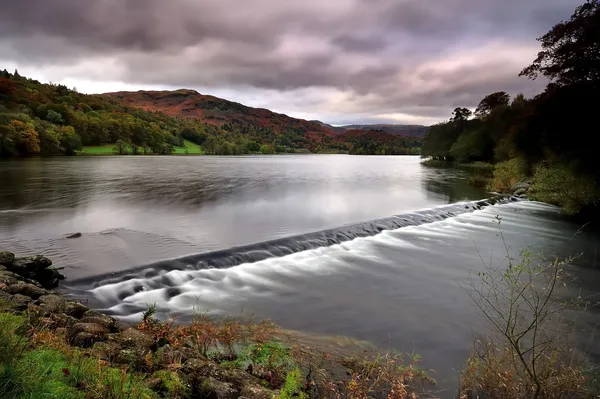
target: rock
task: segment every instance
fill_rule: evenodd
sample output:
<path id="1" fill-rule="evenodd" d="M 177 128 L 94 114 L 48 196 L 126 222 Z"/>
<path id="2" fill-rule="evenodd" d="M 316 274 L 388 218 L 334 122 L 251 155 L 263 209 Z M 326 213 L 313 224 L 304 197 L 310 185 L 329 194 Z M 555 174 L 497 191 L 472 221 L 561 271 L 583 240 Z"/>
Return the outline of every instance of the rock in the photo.
<path id="1" fill-rule="evenodd" d="M 56 327 L 62 328 L 66 327 L 69 328 L 73 326 L 79 322 L 76 318 L 73 317 L 63 313 L 54 313 L 50 315 L 50 319 L 55 323 Z"/>
<path id="2" fill-rule="evenodd" d="M 527 182 L 518 182 L 512 186 L 510 191 L 514 193 L 516 193 L 517 190 L 524 190 L 525 192 L 529 190 L 531 186 L 531 184 Z"/>
<path id="3" fill-rule="evenodd" d="M 65 302 L 66 302 L 64 298 L 60 296 L 53 294 L 49 294 L 47 295 L 43 295 L 38 298 L 39 305 L 44 312 L 51 313 L 61 312 L 64 308 Z"/>
<path id="4" fill-rule="evenodd" d="M 198 355 L 197 351 L 189 348 L 182 348 L 174 349 L 169 345 L 164 345 L 156 350 L 154 362 L 158 365 L 166 366 L 173 364 L 183 364 L 189 359 L 197 357 Z"/>
<path id="5" fill-rule="evenodd" d="M 261 381 L 256 377 L 247 372 L 243 371 L 239 369 L 231 368 L 225 368 L 219 370 L 218 379 L 233 384 L 236 388 L 240 388 L 246 385 L 259 385 Z"/>
<path id="6" fill-rule="evenodd" d="M 8 265 L 12 264 L 15 259 L 15 255 L 13 253 L 6 251 L 0 251 L 0 265 Z"/>
<path id="7" fill-rule="evenodd" d="M 109 342 L 96 342 L 92 349 L 97 352 L 102 360 L 108 361 L 112 361 L 118 357 L 122 349 L 119 345 L 114 342 L 107 341 Z"/>
<path id="8" fill-rule="evenodd" d="M 7 304 L 8 307 L 18 311 L 25 311 L 32 302 L 32 300 L 30 297 L 19 294 L 15 294 L 17 295 L 12 295 Z"/>
<path id="9" fill-rule="evenodd" d="M 2 270 L 1 272 L 0 270 L 0 284 L 9 285 L 15 284 L 18 282 L 23 280 L 23 277 L 15 273 L 10 271 L 6 271 Z"/>
<path id="10" fill-rule="evenodd" d="M 213 399 L 231 399 L 239 397 L 239 392 L 233 388 L 232 384 L 225 382 L 219 381 L 214 378 L 210 377 L 202 382 L 199 387 L 200 397 L 208 398 Z"/>
<path id="11" fill-rule="evenodd" d="M 241 389 L 239 399 L 270 399 L 276 396 L 273 391 L 259 385 L 248 384 Z"/>
<path id="12" fill-rule="evenodd" d="M 76 323 L 68 329 L 68 335 L 69 341 L 74 345 L 86 348 L 91 347 L 94 343 L 105 340 L 109 332 L 106 328 L 100 325 L 92 323 Z"/>
<path id="13" fill-rule="evenodd" d="M 99 339 L 99 337 L 93 334 L 84 332 L 80 332 L 76 336 L 72 338 L 71 343 L 74 347 L 75 346 L 83 348 L 89 348 L 93 346 Z"/>
<path id="14" fill-rule="evenodd" d="M 82 233 L 78 232 L 74 233 L 72 233 L 65 236 L 65 238 L 70 239 L 80 238 L 82 235 Z"/>
<path id="15" fill-rule="evenodd" d="M 81 318 L 89 309 L 84 305 L 78 302 L 74 301 L 67 301 L 64 308 L 64 313 L 68 315 L 77 319 Z"/>
<path id="16" fill-rule="evenodd" d="M 43 269 L 39 271 L 33 276 L 43 287 L 51 289 L 56 287 L 60 281 L 65 279 L 65 276 L 61 274 L 58 270 L 52 267 L 48 267 L 50 268 Z"/>
<path id="17" fill-rule="evenodd" d="M 27 296 L 34 299 L 37 299 L 43 295 L 50 294 L 47 290 L 38 287 L 32 284 L 27 283 L 23 282 L 18 282 L 12 285 L 8 285 L 3 289 L 7 292 L 14 295 L 19 294 Z"/>
<path id="18" fill-rule="evenodd" d="M 111 336 L 111 340 L 117 343 L 124 348 L 135 348 L 148 349 L 152 348 L 155 344 L 154 339 L 150 336 L 137 329 L 133 328 L 128 328 L 122 332 Z"/>
<path id="19" fill-rule="evenodd" d="M 111 332 L 118 332 L 119 329 L 117 323 L 116 319 L 93 310 L 88 310 L 82 315 L 81 320 L 82 323 L 93 323 L 102 326 Z"/>
<path id="20" fill-rule="evenodd" d="M 514 191 L 513 195 L 518 196 L 520 196 L 525 194 L 529 191 L 527 189 L 523 188 L 519 188 Z"/>
<path id="21" fill-rule="evenodd" d="M 183 365 L 182 369 L 183 373 L 188 374 L 194 378 L 203 377 L 213 376 L 217 374 L 219 368 L 217 364 L 211 361 L 203 359 L 193 358 L 187 360 Z"/>
<path id="22" fill-rule="evenodd" d="M 114 361 L 117 363 L 130 365 L 137 370 L 142 370 L 147 368 L 146 360 L 146 356 L 151 353 L 148 349 L 136 348 L 134 349 L 125 349 L 121 350 Z"/>
<path id="23" fill-rule="evenodd" d="M 34 255 L 36 256 L 31 256 L 24 258 L 28 260 L 38 268 L 43 269 L 50 267 L 53 263 L 50 259 L 41 255 Z"/>

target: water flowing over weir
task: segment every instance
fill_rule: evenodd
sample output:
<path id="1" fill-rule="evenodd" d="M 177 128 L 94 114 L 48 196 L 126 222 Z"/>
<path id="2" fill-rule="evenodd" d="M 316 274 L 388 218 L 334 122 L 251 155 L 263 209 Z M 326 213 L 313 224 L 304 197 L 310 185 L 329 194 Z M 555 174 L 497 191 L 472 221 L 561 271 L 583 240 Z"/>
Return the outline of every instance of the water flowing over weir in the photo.
<path id="1" fill-rule="evenodd" d="M 516 260 L 521 248 L 529 248 L 535 253 L 570 255 L 581 253 L 593 255 L 584 264 L 592 265 L 598 240 L 596 234 L 574 234 L 581 227 L 562 217 L 559 208 L 535 202 L 503 198 L 495 200 L 461 203 L 340 228 L 156 263 L 116 274 L 93 278 L 65 281 L 67 292 L 88 301 L 88 305 L 114 315 L 126 321 L 138 322 L 143 311 L 151 304 L 155 304 L 160 318 L 176 315 L 178 322 L 188 322 L 194 313 L 208 311 L 215 314 L 272 319 L 284 328 L 329 336 L 340 335 L 368 341 L 382 348 L 393 348 L 400 352 L 418 352 L 423 358 L 422 367 L 437 370 L 434 374 L 441 388 L 450 390 L 456 387 L 456 373 L 463 365 L 475 332 L 485 332 L 488 327 L 461 286 L 474 270 L 481 270 L 483 259 L 498 268 L 506 264 L 505 243 Z M 578 319 L 578 339 L 594 359 L 600 359 L 595 331 L 600 327 L 596 316 L 589 311 Z M 577 279 L 574 288 L 584 297 L 597 294 L 600 274 L 596 269 L 575 267 L 570 271 Z M 499 238 L 498 216 L 506 242 Z"/>
<path id="2" fill-rule="evenodd" d="M 271 258 L 277 258 L 301 252 L 339 244 L 359 238 L 374 236 L 384 231 L 388 231 L 410 226 L 417 226 L 442 220 L 488 207 L 519 201 L 516 197 L 497 197 L 479 201 L 458 203 L 394 216 L 327 230 L 216 251 L 187 256 L 172 260 L 167 260 L 136 267 L 120 273 L 113 273 L 71 281 L 65 284 L 66 290 L 75 296 L 84 298 L 105 307 L 109 312 L 112 307 L 142 291 L 163 290 L 167 298 L 175 297 L 181 293 L 179 286 L 195 278 L 193 274 L 176 272 L 226 268 L 258 262 Z M 143 309 L 138 306 L 123 306 L 117 313 L 122 315 L 137 313 Z M 112 290 L 108 297 L 101 294 Z"/>

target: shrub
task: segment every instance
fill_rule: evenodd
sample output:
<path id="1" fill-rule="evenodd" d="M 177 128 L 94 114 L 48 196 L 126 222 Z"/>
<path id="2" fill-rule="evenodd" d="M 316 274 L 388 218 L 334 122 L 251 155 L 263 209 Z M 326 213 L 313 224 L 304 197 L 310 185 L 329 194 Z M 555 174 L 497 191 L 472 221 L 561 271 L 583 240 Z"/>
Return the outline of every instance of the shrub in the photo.
<path id="1" fill-rule="evenodd" d="M 284 386 L 280 392 L 279 399 L 289 399 L 296 398 L 303 399 L 307 396 L 302 392 L 303 384 L 303 378 L 300 370 L 301 369 L 297 368 L 287 373 Z"/>
<path id="2" fill-rule="evenodd" d="M 522 250 L 518 260 L 512 259 L 506 246 L 507 267 L 495 267 L 487 264 L 484 272 L 477 273 L 464 288 L 492 328 L 492 335 L 474 341 L 472 356 L 468 360 L 461 376 L 461 398 L 542 398 L 587 397 L 585 360 L 573 351 L 567 341 L 570 311 L 589 304 L 578 298 L 570 302 L 563 300 L 568 277 L 564 267 L 570 260 L 553 259 L 549 261 L 543 259 L 537 260 L 529 250 Z"/>
<path id="3" fill-rule="evenodd" d="M 555 165 L 551 166 L 538 166 L 534 175 L 534 183 L 530 191 L 530 196 L 532 199 L 560 206 L 569 214 L 576 214 L 586 208 L 596 207 L 600 200 L 600 191 L 597 186 L 596 182 L 593 178 L 580 175 L 576 175 L 572 169 L 564 165 Z"/>
<path id="4" fill-rule="evenodd" d="M 493 177 L 489 185 L 489 189 L 497 192 L 506 193 L 510 192 L 512 186 L 526 177 L 526 165 L 524 161 L 518 158 L 515 158 L 508 161 L 499 163 L 497 164 L 493 173 Z"/>

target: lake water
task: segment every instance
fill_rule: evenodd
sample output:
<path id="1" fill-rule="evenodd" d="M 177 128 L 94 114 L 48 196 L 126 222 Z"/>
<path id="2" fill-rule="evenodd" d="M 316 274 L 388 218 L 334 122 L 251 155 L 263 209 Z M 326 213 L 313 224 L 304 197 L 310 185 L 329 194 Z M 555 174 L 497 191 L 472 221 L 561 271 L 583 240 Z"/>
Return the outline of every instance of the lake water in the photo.
<path id="1" fill-rule="evenodd" d="M 19 160 L 0 162 L 0 247 L 21 254 L 44 253 L 66 269 L 65 291 L 89 299 L 93 306 L 124 318 L 136 319 L 147 304 L 156 303 L 162 316 L 172 312 L 184 319 L 200 309 L 222 314 L 254 313 L 258 318 L 270 318 L 285 328 L 364 339 L 383 347 L 421 354 L 444 390 L 451 387 L 462 364 L 474 332 L 486 329 L 461 285 L 473 270 L 482 268 L 482 258 L 500 266 L 505 259 L 496 216 L 512 254 L 525 247 L 550 255 L 584 253 L 571 269 L 584 296 L 600 292 L 600 272 L 589 266 L 600 265 L 597 249 L 598 235 L 588 226 L 575 235 L 581 226 L 564 217 L 556 207 L 528 201 L 503 201 L 494 205 L 475 202 L 491 195 L 467 185 L 465 172 L 423 167 L 418 157 L 368 157 L 335 155 L 251 157 L 85 157 Z M 598 318 L 592 310 L 581 319 L 580 338 L 594 357 L 599 355 L 594 335 Z M 82 232 L 81 238 L 65 239 L 66 233 Z"/>

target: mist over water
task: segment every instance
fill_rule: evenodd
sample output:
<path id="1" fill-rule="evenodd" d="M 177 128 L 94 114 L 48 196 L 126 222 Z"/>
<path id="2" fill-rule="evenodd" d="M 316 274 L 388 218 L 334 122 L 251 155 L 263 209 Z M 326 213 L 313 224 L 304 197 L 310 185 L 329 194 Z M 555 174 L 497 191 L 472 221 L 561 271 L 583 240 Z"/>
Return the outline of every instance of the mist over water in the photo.
<path id="1" fill-rule="evenodd" d="M 385 348 L 419 353 L 444 388 L 450 389 L 465 359 L 473 333 L 487 329 L 462 287 L 472 271 L 483 269 L 483 263 L 506 264 L 504 244 L 499 236 L 500 228 L 513 257 L 522 247 L 551 256 L 584 253 L 570 269 L 583 296 L 598 294 L 600 278 L 597 248 L 598 236 L 589 226 L 577 233 L 581 226 L 562 216 L 556 207 L 528 201 L 480 202 L 490 194 L 468 187 L 465 175 L 456 170 L 424 168 L 416 157 L 273 156 L 261 157 L 117 157 L 41 159 L 0 163 L 0 247 L 20 253 L 45 253 L 66 269 L 65 291 L 88 300 L 92 306 L 125 319 L 137 320 L 148 304 L 156 303 L 160 315 L 175 314 L 184 322 L 196 311 L 270 318 L 285 328 L 364 339 Z M 594 358 L 600 356 L 594 336 L 598 322 L 593 310 L 580 319 L 580 340 Z M 64 239 L 64 233 L 83 232 L 81 239 Z"/>

